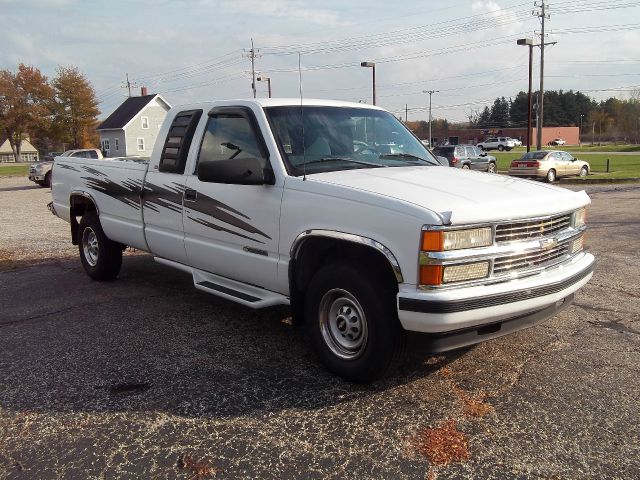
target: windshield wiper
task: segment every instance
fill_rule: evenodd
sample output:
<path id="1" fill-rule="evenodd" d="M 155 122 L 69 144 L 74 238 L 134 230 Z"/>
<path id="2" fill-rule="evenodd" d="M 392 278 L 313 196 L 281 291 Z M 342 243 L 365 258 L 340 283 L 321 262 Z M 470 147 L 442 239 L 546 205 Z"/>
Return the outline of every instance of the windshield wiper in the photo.
<path id="1" fill-rule="evenodd" d="M 390 158 L 411 161 L 416 162 L 414 161 L 426 162 L 433 165 L 439 165 L 438 163 L 412 154 L 406 153 L 390 153 L 388 154 L 381 154 L 379 158 Z"/>
<path id="2" fill-rule="evenodd" d="M 376 163 L 362 161 L 358 160 L 348 157 L 326 157 L 310 161 L 297 165 L 297 169 L 303 166 L 303 165 L 307 165 L 328 162 L 336 162 L 341 161 L 363 165 L 375 167 L 382 167 L 383 165 Z"/>

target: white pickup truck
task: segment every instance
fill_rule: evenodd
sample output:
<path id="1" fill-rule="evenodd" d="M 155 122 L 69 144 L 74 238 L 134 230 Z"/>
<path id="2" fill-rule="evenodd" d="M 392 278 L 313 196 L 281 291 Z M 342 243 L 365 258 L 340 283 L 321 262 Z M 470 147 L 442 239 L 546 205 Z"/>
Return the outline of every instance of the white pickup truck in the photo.
<path id="1" fill-rule="evenodd" d="M 330 370 L 352 381 L 367 382 L 382 376 L 402 346 L 408 332 L 421 332 L 431 353 L 470 345 L 530 326 L 558 312 L 592 276 L 595 258 L 582 247 L 588 195 L 524 180 L 440 166 L 424 145 L 395 116 L 375 106 L 320 100 L 262 99 L 200 103 L 172 108 L 162 126 L 150 160 L 57 158 L 54 167 L 52 212 L 71 224 L 71 237 L 87 273 L 95 280 L 114 280 L 120 270 L 125 245 L 149 252 L 158 262 L 190 273 L 197 288 L 256 309 L 277 304 L 291 305 L 295 323 L 305 323 L 316 352 Z"/>

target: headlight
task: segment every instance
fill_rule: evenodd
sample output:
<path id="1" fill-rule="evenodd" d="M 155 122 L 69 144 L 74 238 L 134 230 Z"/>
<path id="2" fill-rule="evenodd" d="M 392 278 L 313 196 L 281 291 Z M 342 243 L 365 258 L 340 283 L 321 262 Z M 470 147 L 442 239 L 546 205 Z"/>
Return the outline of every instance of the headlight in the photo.
<path id="1" fill-rule="evenodd" d="M 438 230 L 428 231 L 423 231 L 422 240 L 422 251 L 445 251 L 488 246 L 493 243 L 491 226 L 479 228 L 460 230 L 442 231 Z"/>
<path id="2" fill-rule="evenodd" d="M 585 225 L 586 221 L 586 207 L 585 209 L 584 207 L 577 210 L 573 213 L 573 218 L 572 225 L 573 223 L 573 228 L 579 228 Z"/>

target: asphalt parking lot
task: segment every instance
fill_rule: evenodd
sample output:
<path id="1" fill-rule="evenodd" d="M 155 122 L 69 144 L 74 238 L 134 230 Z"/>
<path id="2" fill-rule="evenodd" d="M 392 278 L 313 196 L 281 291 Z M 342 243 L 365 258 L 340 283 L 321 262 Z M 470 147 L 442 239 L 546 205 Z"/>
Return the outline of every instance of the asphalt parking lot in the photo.
<path id="1" fill-rule="evenodd" d="M 429 358 L 415 348 L 392 377 L 370 386 L 351 385 L 325 372 L 307 346 L 302 330 L 290 325 L 287 310 L 253 311 L 195 290 L 186 274 L 158 265 L 147 255 L 129 251 L 117 282 L 94 283 L 83 272 L 75 248 L 70 243 L 67 225 L 45 210 L 51 193 L 20 178 L 1 178 L 0 183 L 0 478 L 281 478 L 640 478 L 640 184 L 588 187 L 593 203 L 589 211 L 588 244 L 599 260 L 595 275 L 569 308 L 541 325 L 461 351 Z"/>

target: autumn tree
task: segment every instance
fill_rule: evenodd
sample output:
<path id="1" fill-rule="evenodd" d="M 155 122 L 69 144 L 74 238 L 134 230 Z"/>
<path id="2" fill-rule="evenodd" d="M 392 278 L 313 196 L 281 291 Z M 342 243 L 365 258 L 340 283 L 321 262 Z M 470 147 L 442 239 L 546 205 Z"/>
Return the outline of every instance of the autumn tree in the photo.
<path id="1" fill-rule="evenodd" d="M 97 117 L 100 113 L 94 89 L 85 76 L 75 67 L 58 67 L 57 74 L 52 83 L 55 94 L 55 98 L 53 106 L 54 116 L 53 134 L 59 141 L 71 144 L 72 148 L 81 148 L 94 147 L 98 142 L 96 127 L 98 123 Z"/>
<path id="2" fill-rule="evenodd" d="M 44 75 L 35 67 L 20 64 L 16 73 L 6 70 L 0 70 L 0 124 L 3 129 L 3 133 L 8 139 L 16 162 L 20 161 L 21 143 L 32 131 L 45 128 L 49 125 L 51 118 L 51 104 L 53 96 L 53 91 Z"/>

